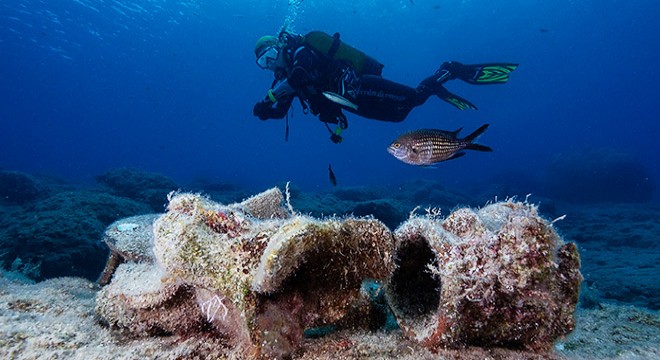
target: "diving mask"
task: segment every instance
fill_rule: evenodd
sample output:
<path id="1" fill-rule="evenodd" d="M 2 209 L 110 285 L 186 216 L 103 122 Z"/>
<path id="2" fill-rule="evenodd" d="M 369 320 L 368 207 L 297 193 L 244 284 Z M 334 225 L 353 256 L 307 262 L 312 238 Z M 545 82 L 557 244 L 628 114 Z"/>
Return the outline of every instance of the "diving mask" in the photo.
<path id="1" fill-rule="evenodd" d="M 277 47 L 271 46 L 265 49 L 257 58 L 256 62 L 258 66 L 262 69 L 273 69 L 274 65 L 277 60 L 279 51 Z"/>

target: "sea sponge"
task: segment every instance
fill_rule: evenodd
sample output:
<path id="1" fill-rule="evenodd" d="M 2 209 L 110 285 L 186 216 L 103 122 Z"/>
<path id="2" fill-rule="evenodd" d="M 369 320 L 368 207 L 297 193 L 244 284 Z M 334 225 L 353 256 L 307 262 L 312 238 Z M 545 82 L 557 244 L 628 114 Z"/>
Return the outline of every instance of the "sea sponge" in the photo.
<path id="1" fill-rule="evenodd" d="M 581 281 L 579 255 L 574 244 L 565 244 L 550 223 L 540 217 L 535 206 L 527 203 L 508 201 L 490 205 L 478 211 L 466 208 L 456 210 L 445 219 L 413 218 L 401 225 L 396 231 L 395 269 L 387 280 L 386 296 L 398 321 L 405 334 L 430 348 L 466 346 L 501 346 L 541 351 L 548 350 L 555 339 L 570 332 L 574 327 L 574 313 Z"/>
<path id="2" fill-rule="evenodd" d="M 132 263 L 122 264 L 108 288 L 99 293 L 97 311 L 106 322 L 138 336 L 148 335 L 159 329 L 169 333 L 185 334 L 199 331 L 222 335 L 228 338 L 233 345 L 243 347 L 250 356 L 280 357 L 289 355 L 300 346 L 305 328 L 339 324 L 349 326 L 364 322 L 360 312 L 367 314 L 370 310 L 364 296 L 360 291 L 363 279 L 384 279 L 390 271 L 394 246 L 393 236 L 384 224 L 374 219 L 349 218 L 320 220 L 305 216 L 292 214 L 282 205 L 283 197 L 279 189 L 274 188 L 238 204 L 225 205 L 216 203 L 198 194 L 184 193 L 170 195 L 168 211 L 154 222 L 153 252 L 155 259 L 155 269 L 146 267 L 140 270 L 152 275 L 144 277 L 130 276 L 125 271 L 138 271 Z M 180 325 L 163 311 L 186 316 Z"/>

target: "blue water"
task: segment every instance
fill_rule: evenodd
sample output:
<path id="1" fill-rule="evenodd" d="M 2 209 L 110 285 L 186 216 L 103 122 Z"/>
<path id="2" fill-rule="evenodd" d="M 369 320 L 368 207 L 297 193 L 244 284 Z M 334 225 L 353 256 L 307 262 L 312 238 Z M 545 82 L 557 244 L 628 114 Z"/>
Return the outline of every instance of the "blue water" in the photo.
<path id="1" fill-rule="evenodd" d="M 511 173 L 542 177 L 553 157 L 585 148 L 606 148 L 630 154 L 647 168 L 654 183 L 660 178 L 658 161 L 660 58 L 658 41 L 660 6 L 658 1 L 577 0 L 555 1 L 527 0 L 470 1 L 448 0 L 293 1 L 268 1 L 6 0 L 0 6 L 0 168 L 46 174 L 84 181 L 116 167 L 132 167 L 163 174 L 183 183 L 200 177 L 262 188 L 288 180 L 307 190 L 329 190 L 327 166 L 331 162 L 341 186 L 392 184 L 412 179 L 431 179 L 459 186 Z M 350 126 L 341 145 L 331 143 L 324 125 L 311 115 L 304 115 L 297 104 L 293 110 L 289 142 L 284 142 L 284 121 L 274 120 L 263 122 L 252 116 L 252 105 L 263 97 L 272 80 L 272 74 L 256 67 L 253 52 L 255 39 L 265 34 L 275 34 L 287 20 L 300 34 L 315 29 L 341 33 L 343 40 L 385 63 L 383 76 L 414 87 L 446 60 L 470 63 L 499 61 L 521 63 L 508 84 L 478 87 L 452 80 L 446 87 L 476 104 L 479 111 L 460 111 L 435 98 L 414 110 L 403 123 L 385 123 L 349 115 Z M 434 170 L 402 164 L 386 152 L 387 145 L 402 132 L 420 128 L 454 130 L 463 126 L 465 135 L 485 123 L 492 125 L 479 141 L 495 149 L 492 153 L 471 152 L 461 159 L 439 164 Z"/>

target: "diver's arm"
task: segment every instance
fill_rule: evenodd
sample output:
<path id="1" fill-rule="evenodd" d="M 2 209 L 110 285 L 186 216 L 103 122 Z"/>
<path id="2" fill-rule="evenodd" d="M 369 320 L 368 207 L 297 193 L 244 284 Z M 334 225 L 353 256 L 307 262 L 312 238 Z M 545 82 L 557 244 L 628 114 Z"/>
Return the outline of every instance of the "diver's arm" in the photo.
<path id="1" fill-rule="evenodd" d="M 288 79 L 283 80 L 278 82 L 273 88 L 268 90 L 266 98 L 263 100 L 269 100 L 273 103 L 276 103 L 282 99 L 294 96 L 296 94 L 296 90 L 290 85 Z"/>
<path id="2" fill-rule="evenodd" d="M 269 95 L 263 100 L 254 105 L 253 114 L 262 120 L 273 119 L 280 119 L 284 117 L 287 113 L 290 107 L 295 96 L 292 94 L 281 96 L 274 103 L 270 97 L 271 92 L 269 89 Z"/>
<path id="3" fill-rule="evenodd" d="M 283 118 L 288 111 L 295 96 L 306 87 L 314 82 L 318 76 L 314 77 L 318 72 L 319 58 L 312 50 L 302 47 L 294 55 L 293 67 L 287 78 L 275 84 L 272 89 L 268 90 L 267 95 L 263 100 L 255 105 L 253 110 L 253 114 L 263 120 L 275 118 Z"/>
<path id="4" fill-rule="evenodd" d="M 287 81 L 290 86 L 295 89 L 300 90 L 314 83 L 318 78 L 320 63 L 320 58 L 314 51 L 305 47 L 302 47 L 294 53 L 293 60 L 293 66 L 287 78 Z"/>
<path id="5" fill-rule="evenodd" d="M 268 90 L 266 97 L 255 105 L 253 109 L 253 114 L 262 120 L 283 118 L 287 113 L 296 94 L 296 91 L 289 85 L 287 80 L 285 79 L 272 86 L 274 87 Z"/>

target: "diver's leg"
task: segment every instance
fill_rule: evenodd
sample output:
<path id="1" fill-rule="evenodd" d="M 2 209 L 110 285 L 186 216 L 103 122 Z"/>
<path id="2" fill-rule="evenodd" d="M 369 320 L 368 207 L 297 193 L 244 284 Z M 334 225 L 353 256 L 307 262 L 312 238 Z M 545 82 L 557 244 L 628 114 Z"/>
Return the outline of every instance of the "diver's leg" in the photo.
<path id="1" fill-rule="evenodd" d="M 360 80 L 359 90 L 349 99 L 357 105 L 357 110 L 346 109 L 367 118 L 385 121 L 396 122 L 403 121 L 410 111 L 416 106 L 424 102 L 429 95 L 420 96 L 419 92 L 415 89 L 410 87 L 378 76 L 368 75 L 363 75 Z"/>
<path id="2" fill-rule="evenodd" d="M 517 68 L 518 64 L 506 63 L 495 63 L 481 64 L 465 65 L 455 61 L 443 63 L 439 69 L 433 75 L 428 77 L 420 82 L 418 89 L 423 88 L 428 88 L 433 91 L 446 82 L 457 78 L 471 84 L 483 85 L 488 84 L 497 84 L 506 83 L 509 78 L 509 74 Z"/>
<path id="3" fill-rule="evenodd" d="M 418 86 L 417 89 L 418 92 L 429 92 L 429 96 L 441 90 L 443 84 L 450 80 L 456 79 L 459 67 L 454 64 L 463 65 L 455 62 L 444 62 L 441 66 L 434 74 L 422 80 Z"/>
<path id="4" fill-rule="evenodd" d="M 450 72 L 441 69 L 434 75 L 423 80 L 416 89 L 420 104 L 425 102 L 428 97 L 432 95 L 436 95 L 441 99 L 451 104 L 460 110 L 473 109 L 477 109 L 476 106 L 467 100 L 459 96 L 448 91 L 442 84 L 447 81 L 454 78 Z"/>
<path id="5" fill-rule="evenodd" d="M 460 110 L 471 109 L 477 109 L 474 105 L 465 99 L 448 91 L 443 85 L 445 83 L 450 80 L 456 79 L 458 76 L 463 74 L 463 65 L 455 62 L 446 62 L 432 75 L 422 80 L 416 89 L 420 102 L 423 103 L 429 96 L 434 95 L 438 96 L 441 99 L 453 105 Z"/>
<path id="6" fill-rule="evenodd" d="M 432 75 L 422 80 L 416 89 L 420 95 L 420 99 L 426 100 L 430 95 L 436 95 L 443 100 L 448 102 L 461 110 L 470 109 L 477 109 L 474 105 L 465 99 L 448 91 L 443 84 L 450 80 L 459 79 L 472 84 L 480 85 L 504 83 L 508 81 L 509 73 L 517 68 L 518 64 L 502 63 L 497 63 L 466 65 L 453 61 L 443 63 L 441 67 Z"/>

